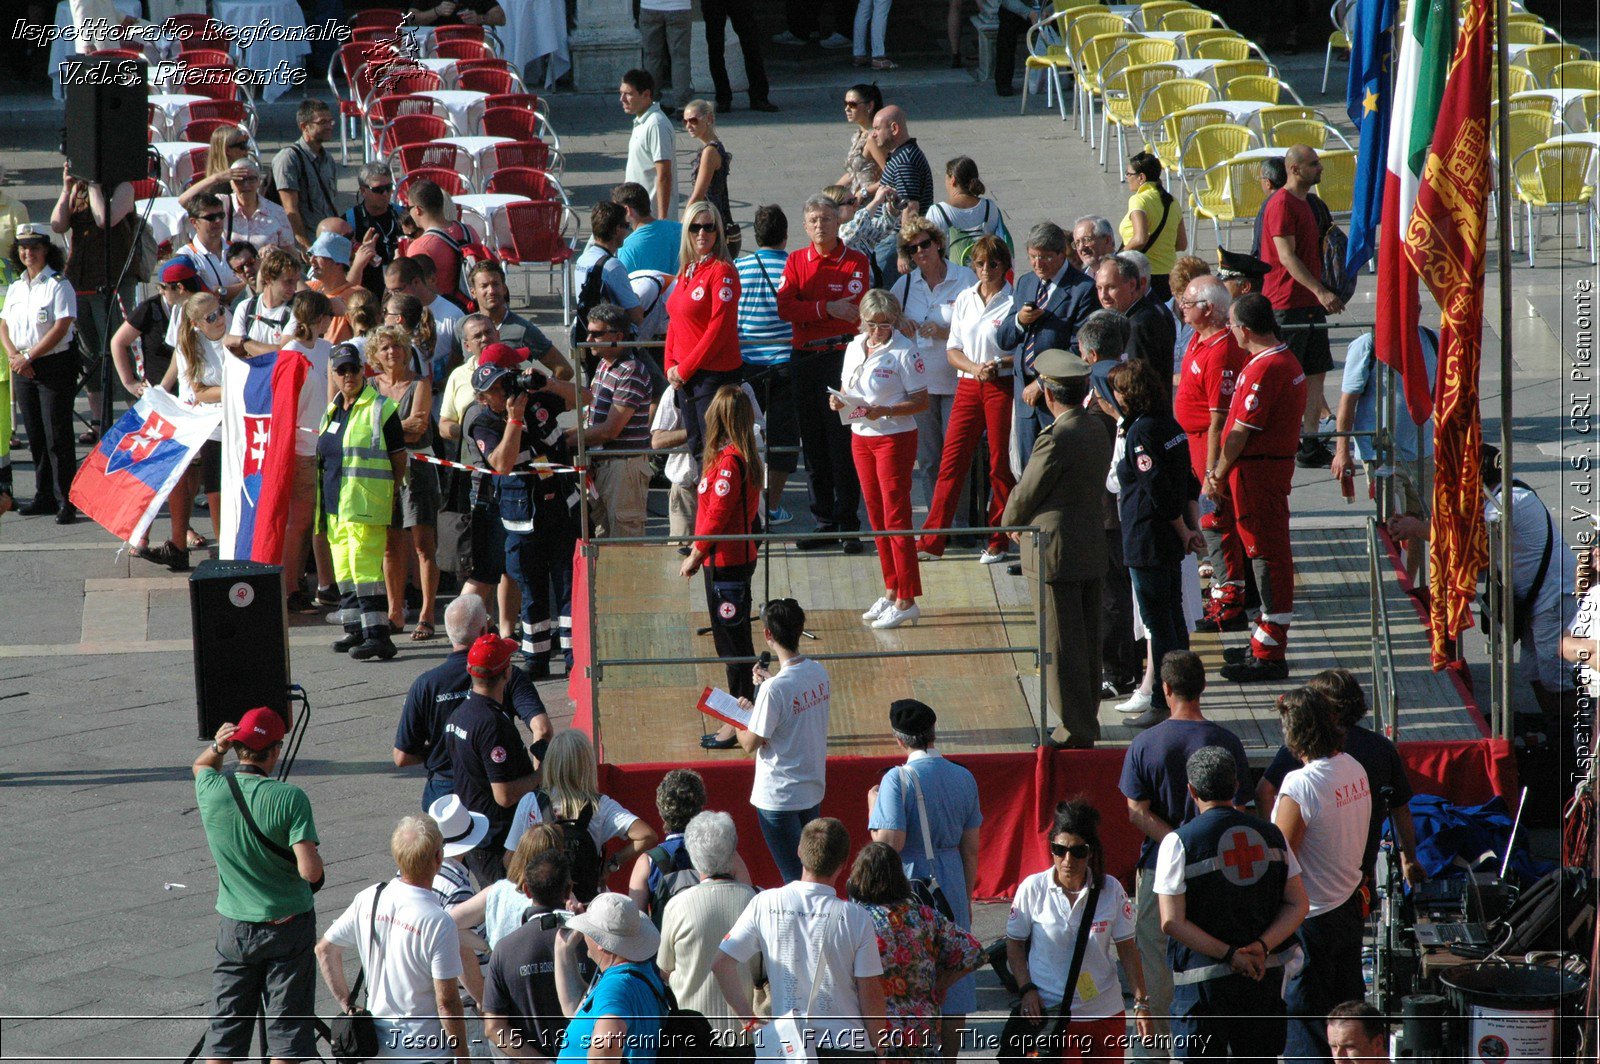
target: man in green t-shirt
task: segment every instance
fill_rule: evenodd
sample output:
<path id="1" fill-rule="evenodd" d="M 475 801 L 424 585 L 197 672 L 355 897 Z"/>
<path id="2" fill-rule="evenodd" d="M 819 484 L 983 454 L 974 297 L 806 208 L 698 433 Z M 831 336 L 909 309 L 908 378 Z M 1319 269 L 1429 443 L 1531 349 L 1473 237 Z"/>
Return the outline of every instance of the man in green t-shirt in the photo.
<path id="1" fill-rule="evenodd" d="M 252 1031 L 259 1009 L 265 1008 L 269 1053 L 275 1062 L 315 1058 L 315 915 L 312 895 L 323 885 L 324 872 L 309 800 L 299 787 L 270 778 L 281 752 L 285 729 L 281 716 L 264 706 L 247 711 L 237 724 L 224 724 L 192 765 L 199 813 L 219 875 L 217 910 L 221 916 L 213 981 L 212 1017 L 204 1055 L 211 1062 L 249 1058 Z M 219 771 L 230 747 L 240 762 L 233 776 Z"/>

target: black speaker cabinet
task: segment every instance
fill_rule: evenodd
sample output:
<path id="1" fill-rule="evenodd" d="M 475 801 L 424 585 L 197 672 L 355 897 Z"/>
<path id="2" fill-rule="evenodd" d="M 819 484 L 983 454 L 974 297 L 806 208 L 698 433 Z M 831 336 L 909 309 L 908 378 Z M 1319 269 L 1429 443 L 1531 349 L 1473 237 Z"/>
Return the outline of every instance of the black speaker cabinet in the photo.
<path id="1" fill-rule="evenodd" d="M 140 180 L 149 176 L 147 145 L 147 87 L 145 65 L 136 60 L 108 58 L 94 59 L 85 56 L 64 61 L 62 70 L 66 99 L 63 148 L 75 177 L 97 182 L 109 190 L 120 182 Z"/>
<path id="2" fill-rule="evenodd" d="M 237 722 L 245 711 L 262 705 L 274 709 L 291 725 L 288 702 L 289 662 L 281 567 L 252 562 L 206 559 L 195 568 L 190 579 L 198 739 L 211 740 L 222 723 Z"/>

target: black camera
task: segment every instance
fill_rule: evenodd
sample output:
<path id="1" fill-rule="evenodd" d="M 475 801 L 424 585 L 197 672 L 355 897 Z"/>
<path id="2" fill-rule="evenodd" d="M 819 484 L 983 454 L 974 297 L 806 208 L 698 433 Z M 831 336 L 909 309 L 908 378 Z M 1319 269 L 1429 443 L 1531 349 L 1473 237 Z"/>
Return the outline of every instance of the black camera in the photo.
<path id="1" fill-rule="evenodd" d="M 539 926 L 541 930 L 550 930 L 567 926 L 567 922 L 574 914 L 567 910 L 554 910 L 549 912 L 538 915 Z M 522 923 L 525 924 L 535 917 L 531 908 L 525 912 Z"/>
<path id="2" fill-rule="evenodd" d="M 552 376 L 551 372 L 538 361 L 530 361 L 523 364 L 517 372 L 501 380 L 502 386 L 508 400 L 520 394 L 538 392 Z"/>

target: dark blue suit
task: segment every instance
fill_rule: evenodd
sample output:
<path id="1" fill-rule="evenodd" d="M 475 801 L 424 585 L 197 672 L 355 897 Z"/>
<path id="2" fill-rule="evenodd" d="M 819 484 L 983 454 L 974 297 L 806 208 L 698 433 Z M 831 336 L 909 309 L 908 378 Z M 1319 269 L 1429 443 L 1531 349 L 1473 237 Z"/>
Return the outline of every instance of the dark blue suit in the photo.
<path id="1" fill-rule="evenodd" d="M 1031 369 L 1031 358 L 1050 348 L 1077 351 L 1076 334 L 1079 327 L 1099 306 L 1093 282 L 1069 260 L 1053 281 L 1048 296 L 1040 303 L 1039 296 L 1044 286 L 1037 274 L 1030 272 L 1016 280 L 1012 312 L 996 331 L 999 345 L 1017 350 L 1016 394 L 1013 421 L 1023 467 L 1031 455 L 1034 441 L 1052 420 L 1043 407 L 1026 407 L 1021 400 L 1021 389 L 1036 376 Z M 1021 326 L 1016 319 L 1017 309 L 1029 302 L 1039 302 L 1042 314 L 1029 326 Z"/>

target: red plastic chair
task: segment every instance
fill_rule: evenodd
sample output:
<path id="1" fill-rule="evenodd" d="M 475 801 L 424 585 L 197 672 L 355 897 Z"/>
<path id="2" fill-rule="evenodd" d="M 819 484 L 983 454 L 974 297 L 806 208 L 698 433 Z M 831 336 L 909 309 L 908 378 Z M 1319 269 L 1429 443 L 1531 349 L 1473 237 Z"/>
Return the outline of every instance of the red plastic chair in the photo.
<path id="1" fill-rule="evenodd" d="M 473 41 L 491 45 L 498 54 L 499 39 L 486 27 L 481 25 L 474 26 L 458 24 L 445 26 L 436 26 L 433 35 L 435 44 L 451 41 Z"/>
<path id="2" fill-rule="evenodd" d="M 350 24 L 353 30 L 360 30 L 370 28 L 392 28 L 399 25 L 403 19 L 403 14 L 400 10 L 389 8 L 372 8 L 357 13 L 352 19 Z"/>
<path id="3" fill-rule="evenodd" d="M 398 163 L 400 172 L 404 174 L 425 169 L 442 169 L 460 173 L 464 169 L 460 149 L 455 145 L 443 143 L 404 144 L 397 148 L 393 161 Z M 465 168 L 470 169 L 470 162 L 465 164 Z"/>
<path id="4" fill-rule="evenodd" d="M 425 167 L 408 172 L 396 188 L 397 201 L 403 205 L 409 205 L 408 191 L 416 182 L 424 180 L 432 181 L 448 194 L 454 196 L 470 194 L 473 190 L 466 178 L 457 171 L 443 168 Z"/>
<path id="5" fill-rule="evenodd" d="M 174 183 L 187 188 L 204 177 L 209 151 L 209 146 L 198 146 L 188 151 L 172 169 Z M 187 168 L 187 176 L 184 175 Z"/>
<path id="6" fill-rule="evenodd" d="M 386 68 L 376 78 L 373 92 L 379 96 L 394 95 L 411 95 L 427 91 L 438 91 L 443 88 L 442 81 L 439 75 L 428 69 L 404 67 L 404 68 Z"/>
<path id="7" fill-rule="evenodd" d="M 181 53 L 181 59 L 186 65 L 195 66 L 236 67 L 237 64 L 231 54 L 225 50 L 213 48 L 187 50 Z"/>
<path id="8" fill-rule="evenodd" d="M 511 70 L 504 68 L 476 67 L 464 69 L 458 65 L 457 72 L 457 87 L 462 89 L 487 93 L 491 96 L 521 93 L 523 87 Z"/>
<path id="9" fill-rule="evenodd" d="M 520 106 L 495 106 L 485 108 L 482 121 L 483 134 L 489 136 L 504 136 L 519 141 L 547 139 L 559 150 L 561 141 L 546 117 L 536 111 Z"/>
<path id="10" fill-rule="evenodd" d="M 568 221 L 572 222 L 571 231 L 576 232 L 576 215 L 564 204 L 552 201 L 509 202 L 502 210 L 510 243 L 497 248 L 500 258 L 508 265 L 545 265 L 549 267 L 549 287 L 553 290 L 554 273 L 559 267 L 562 279 L 562 307 L 571 307 L 571 276 L 570 263 L 576 253 L 572 236 L 568 236 Z"/>
<path id="11" fill-rule="evenodd" d="M 507 93 L 491 94 L 484 102 L 484 108 L 510 107 L 534 111 L 543 116 L 548 124 L 550 106 L 548 99 L 531 92 L 521 91 L 515 91 Z"/>
<path id="12" fill-rule="evenodd" d="M 459 60 L 476 60 L 497 58 L 492 48 L 482 41 L 466 40 L 443 40 L 436 42 L 434 52 L 438 57 Z"/>
<path id="13" fill-rule="evenodd" d="M 171 15 L 164 24 L 164 29 L 177 38 L 180 53 L 196 49 L 217 49 L 226 51 L 231 44 L 225 24 L 209 15 L 196 13 Z"/>
<path id="14" fill-rule="evenodd" d="M 167 193 L 161 181 L 155 178 L 145 178 L 130 182 L 133 188 L 135 200 L 144 200 L 163 196 Z"/>
<path id="15" fill-rule="evenodd" d="M 176 91 L 205 97 L 215 101 L 242 101 L 241 88 L 231 75 L 231 68 L 207 66 L 185 67 L 176 80 Z"/>
<path id="16" fill-rule="evenodd" d="M 432 114 L 406 114 L 402 113 L 391 119 L 383 129 L 379 142 L 381 153 L 388 154 L 406 144 L 419 144 L 440 139 L 449 135 L 451 131 L 448 122 L 444 119 Z"/>
<path id="17" fill-rule="evenodd" d="M 182 139 L 199 143 L 209 143 L 216 130 L 223 127 L 237 128 L 238 123 L 218 118 L 192 118 L 184 128 Z"/>
<path id="18" fill-rule="evenodd" d="M 378 96 L 369 100 L 366 119 L 370 145 L 374 151 L 389 154 L 393 147 L 384 147 L 384 137 L 388 128 L 396 118 L 403 116 L 435 116 L 448 122 L 448 113 L 442 104 L 427 97 L 411 95 Z M 415 143 L 408 139 L 402 143 Z"/>
<path id="19" fill-rule="evenodd" d="M 206 119 L 222 119 L 234 125 L 249 126 L 254 117 L 244 104 L 236 100 L 208 101 L 189 105 L 189 113 L 191 121 Z"/>
<path id="20" fill-rule="evenodd" d="M 559 178 L 564 171 L 564 162 L 561 153 L 542 140 L 533 140 L 498 144 L 493 147 L 493 168 L 496 172 L 515 168 L 551 172 Z"/>
<path id="21" fill-rule="evenodd" d="M 567 202 L 567 197 L 557 178 L 547 171 L 518 167 L 495 170 L 486 183 L 484 191 L 488 193 L 519 195 L 535 200 Z"/>

